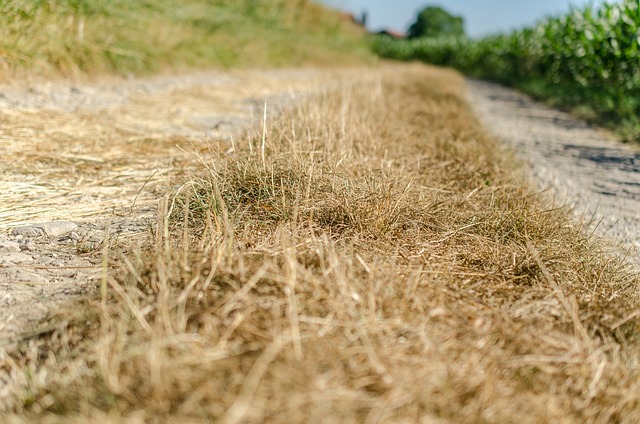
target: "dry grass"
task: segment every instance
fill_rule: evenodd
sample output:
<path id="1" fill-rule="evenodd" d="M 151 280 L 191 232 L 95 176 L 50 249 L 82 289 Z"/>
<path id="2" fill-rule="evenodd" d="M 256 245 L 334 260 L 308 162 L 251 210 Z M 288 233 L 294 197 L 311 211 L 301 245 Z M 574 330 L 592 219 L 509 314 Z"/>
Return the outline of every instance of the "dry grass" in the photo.
<path id="1" fill-rule="evenodd" d="M 308 0 L 150 0 L 144 1 L 112 0 L 3 0 L 0 4 L 0 80 L 7 78 L 21 80 L 28 76 L 93 76 L 100 74 L 154 73 L 160 71 L 183 71 L 187 69 L 243 67 L 248 68 L 301 65 L 359 64 L 372 59 L 363 30 L 342 20 L 337 12 Z"/>
<path id="2" fill-rule="evenodd" d="M 108 219 L 109 211 L 118 216 L 131 215 L 133 203 L 137 211 L 149 211 L 153 220 L 158 198 L 166 189 L 166 179 L 185 171 L 180 166 L 188 166 L 192 159 L 186 151 L 192 149 L 205 149 L 213 141 L 204 139 L 203 134 L 212 133 L 221 137 L 216 142 L 226 147 L 230 145 L 228 138 L 238 134 L 242 126 L 259 120 L 254 110 L 261 101 L 287 93 L 294 95 L 314 90 L 330 81 L 341 78 L 347 71 L 316 72 L 308 71 L 292 72 L 285 81 L 257 70 L 219 74 L 219 79 L 207 84 L 198 81 L 198 74 L 187 75 L 183 88 L 159 90 L 146 93 L 140 91 L 128 92 L 126 101 L 115 101 L 107 107 L 85 107 L 78 110 L 55 110 L 53 101 L 31 108 L 9 108 L 0 110 L 0 143 L 3 148 L 3 156 L 0 160 L 0 205 L 0 233 L 20 225 L 59 219 L 85 221 L 89 219 Z M 99 100 L 111 94 L 102 89 L 94 96 Z M 154 80 L 148 79 L 138 82 L 152 84 Z M 114 85 L 122 81 L 110 80 Z M 212 128 L 217 121 L 219 129 Z"/>
<path id="3" fill-rule="evenodd" d="M 5 422 L 186 422 L 461 422 L 640 422 L 640 297 L 638 276 L 616 258 L 607 255 L 560 209 L 550 208 L 541 197 L 530 191 L 514 171 L 510 158 L 482 133 L 463 100 L 463 80 L 452 72 L 419 66 L 388 69 L 319 96 L 281 116 L 267 131 L 234 146 L 198 157 L 201 167 L 177 192 L 161 201 L 155 247 L 112 260 L 117 270 L 108 274 L 109 299 L 105 304 L 90 299 L 63 315 L 66 320 L 43 336 L 26 340 L 3 358 L 3 371 L 10 375 L 2 400 Z"/>

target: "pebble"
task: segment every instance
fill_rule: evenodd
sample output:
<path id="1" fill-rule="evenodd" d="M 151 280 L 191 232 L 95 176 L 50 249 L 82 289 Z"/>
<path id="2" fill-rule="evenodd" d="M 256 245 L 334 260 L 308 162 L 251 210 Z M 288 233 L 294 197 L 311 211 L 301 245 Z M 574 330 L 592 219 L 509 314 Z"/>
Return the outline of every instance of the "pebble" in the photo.
<path id="1" fill-rule="evenodd" d="M 13 229 L 12 233 L 14 236 L 18 236 L 30 238 L 38 238 L 44 236 L 44 231 L 42 228 L 35 226 L 25 226 L 19 227 Z"/>
<path id="2" fill-rule="evenodd" d="M 70 221 L 54 221 L 46 223 L 18 227 L 13 229 L 13 235 L 16 236 L 35 238 L 46 236 L 53 237 L 59 236 L 71 232 L 79 226 L 75 223 Z"/>
<path id="3" fill-rule="evenodd" d="M 22 251 L 35 251 L 37 250 L 37 246 L 30 240 L 25 240 L 19 243 L 21 252 Z"/>
<path id="4" fill-rule="evenodd" d="M 4 240 L 0 240 L 0 252 L 18 252 L 22 249 L 20 249 L 20 244 L 14 241 Z"/>

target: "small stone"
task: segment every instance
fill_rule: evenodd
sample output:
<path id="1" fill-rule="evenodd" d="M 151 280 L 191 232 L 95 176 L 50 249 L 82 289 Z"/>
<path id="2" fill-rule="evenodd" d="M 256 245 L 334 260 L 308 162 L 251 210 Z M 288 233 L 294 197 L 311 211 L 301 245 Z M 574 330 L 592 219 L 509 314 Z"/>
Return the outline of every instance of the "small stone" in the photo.
<path id="1" fill-rule="evenodd" d="M 14 241 L 4 240 L 0 240 L 0 252 L 19 252 L 20 250 L 20 244 Z"/>
<path id="2" fill-rule="evenodd" d="M 30 240 L 25 240 L 25 242 L 21 243 L 20 244 L 20 250 L 24 252 L 25 251 L 35 251 L 36 249 L 36 245 Z"/>
<path id="3" fill-rule="evenodd" d="M 70 221 L 54 221 L 47 223 L 41 225 L 46 234 L 53 237 L 62 235 L 70 232 L 79 226 L 75 223 Z"/>
<path id="4" fill-rule="evenodd" d="M 33 238 L 37 238 L 45 236 L 52 237 L 60 236 L 74 230 L 78 225 L 70 221 L 53 221 L 47 223 L 24 226 L 15 228 L 13 231 L 13 235 Z"/>
<path id="5" fill-rule="evenodd" d="M 25 226 L 21 227 L 14 228 L 12 234 L 16 236 L 21 236 L 24 238 L 38 238 L 44 236 L 44 230 L 38 226 Z"/>

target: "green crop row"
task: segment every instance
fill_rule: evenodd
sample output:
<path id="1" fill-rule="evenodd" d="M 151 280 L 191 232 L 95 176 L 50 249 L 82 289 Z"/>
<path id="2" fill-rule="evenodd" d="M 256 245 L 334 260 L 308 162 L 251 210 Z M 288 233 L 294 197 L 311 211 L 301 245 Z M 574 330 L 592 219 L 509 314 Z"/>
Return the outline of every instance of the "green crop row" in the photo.
<path id="1" fill-rule="evenodd" d="M 507 34 L 476 40 L 464 38 L 428 38 L 409 40 L 396 40 L 381 37 L 376 44 L 377 53 L 382 56 L 400 60 L 421 60 L 433 64 L 455 67 L 472 76 L 490 79 L 517 86 L 541 97 L 551 97 L 557 104 L 580 109 L 586 117 L 596 119 L 609 124 L 627 137 L 640 140 L 640 0 L 624 0 L 617 3 L 575 9 L 567 15 L 542 21 L 533 27 Z"/>

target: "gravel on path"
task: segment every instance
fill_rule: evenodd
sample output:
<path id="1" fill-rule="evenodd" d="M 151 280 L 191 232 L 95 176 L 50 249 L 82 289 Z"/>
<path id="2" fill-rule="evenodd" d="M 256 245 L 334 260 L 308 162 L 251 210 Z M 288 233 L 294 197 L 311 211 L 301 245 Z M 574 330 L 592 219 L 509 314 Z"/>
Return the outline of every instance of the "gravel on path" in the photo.
<path id="1" fill-rule="evenodd" d="M 593 127 L 567 114 L 553 109 L 531 99 L 527 96 L 499 85 L 483 81 L 467 80 L 469 99 L 478 117 L 491 132 L 513 148 L 520 159 L 528 163 L 531 177 L 541 190 L 552 189 L 556 202 L 569 205 L 578 217 L 592 223 L 597 233 L 611 239 L 622 247 L 624 253 L 628 251 L 632 262 L 640 263 L 640 147 L 621 143 L 610 133 Z"/>

